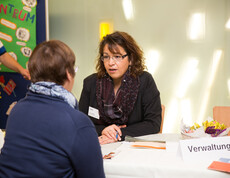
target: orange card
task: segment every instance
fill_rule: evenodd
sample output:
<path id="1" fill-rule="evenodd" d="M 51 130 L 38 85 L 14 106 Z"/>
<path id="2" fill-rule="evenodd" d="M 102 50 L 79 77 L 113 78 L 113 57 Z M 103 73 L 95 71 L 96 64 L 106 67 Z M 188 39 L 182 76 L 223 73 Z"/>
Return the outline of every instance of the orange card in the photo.
<path id="1" fill-rule="evenodd" d="M 226 172 L 230 173 L 230 163 L 217 161 L 213 161 L 209 166 L 208 169 L 216 170 L 219 171 Z"/>

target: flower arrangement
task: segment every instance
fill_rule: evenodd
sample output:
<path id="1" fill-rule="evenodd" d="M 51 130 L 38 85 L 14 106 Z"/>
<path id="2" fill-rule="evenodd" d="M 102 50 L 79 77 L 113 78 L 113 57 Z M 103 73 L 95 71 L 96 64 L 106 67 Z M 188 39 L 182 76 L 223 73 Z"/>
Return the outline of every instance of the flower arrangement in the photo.
<path id="1" fill-rule="evenodd" d="M 215 120 L 209 118 L 209 119 L 203 122 L 202 125 L 197 124 L 199 123 L 194 123 L 194 125 L 190 126 L 186 126 L 183 124 L 182 123 L 181 133 L 188 136 L 193 137 L 205 137 L 209 136 L 214 137 L 227 135 L 230 130 L 230 128 L 229 127 L 228 129 L 226 125 Z"/>
<path id="2" fill-rule="evenodd" d="M 223 132 L 227 129 L 227 126 L 225 124 L 221 124 L 215 120 L 209 122 L 207 119 L 206 121 L 202 123 L 204 131 L 206 132 L 204 133 L 211 134 L 212 137 L 216 137 L 217 136 Z M 195 122 L 194 126 L 191 127 L 191 130 L 195 130 L 196 128 L 200 128 L 200 125 L 196 123 Z"/>

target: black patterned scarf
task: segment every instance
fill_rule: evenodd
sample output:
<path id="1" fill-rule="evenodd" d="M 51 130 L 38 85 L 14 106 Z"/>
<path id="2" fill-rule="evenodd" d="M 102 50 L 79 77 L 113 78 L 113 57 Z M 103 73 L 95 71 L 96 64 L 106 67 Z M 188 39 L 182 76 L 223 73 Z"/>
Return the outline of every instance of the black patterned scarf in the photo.
<path id="1" fill-rule="evenodd" d="M 107 75 L 99 79 L 97 79 L 96 86 L 96 95 L 98 106 L 100 117 L 101 120 L 107 124 L 118 124 L 120 125 L 127 124 L 129 115 L 133 110 L 137 97 L 140 83 L 139 78 L 135 78 L 130 75 L 128 71 L 124 74 L 121 85 L 117 92 L 116 96 L 115 97 L 114 90 L 113 80 Z"/>

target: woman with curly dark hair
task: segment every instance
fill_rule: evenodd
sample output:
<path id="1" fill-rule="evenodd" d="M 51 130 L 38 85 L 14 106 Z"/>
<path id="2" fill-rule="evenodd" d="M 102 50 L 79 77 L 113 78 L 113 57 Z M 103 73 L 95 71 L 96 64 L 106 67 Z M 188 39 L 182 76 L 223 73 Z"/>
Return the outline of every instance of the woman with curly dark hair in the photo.
<path id="1" fill-rule="evenodd" d="M 115 142 L 119 140 L 124 140 L 126 135 L 133 136 L 139 136 L 157 133 L 160 131 L 161 119 L 161 108 L 160 93 L 158 90 L 153 78 L 148 72 L 144 71 L 145 67 L 144 63 L 143 52 L 132 37 L 127 33 L 117 31 L 104 37 L 99 46 L 99 53 L 96 66 L 97 73 L 91 75 L 84 79 L 84 84 L 79 103 L 79 109 L 90 117 L 96 128 L 99 138 L 99 142 L 103 144 Z"/>

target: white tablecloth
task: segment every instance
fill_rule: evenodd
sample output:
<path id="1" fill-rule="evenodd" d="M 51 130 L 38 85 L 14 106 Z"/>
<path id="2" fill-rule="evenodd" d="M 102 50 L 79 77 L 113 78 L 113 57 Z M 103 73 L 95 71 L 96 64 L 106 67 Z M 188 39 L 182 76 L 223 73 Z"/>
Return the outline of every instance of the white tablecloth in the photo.
<path id="1" fill-rule="evenodd" d="M 1 129 L 0 130 L 0 151 L 1 153 L 1 149 L 4 143 L 4 135 Z"/>
<path id="2" fill-rule="evenodd" d="M 211 170 L 206 168 L 213 162 L 208 161 L 200 160 L 184 162 L 181 157 L 178 153 L 178 149 L 179 139 L 182 139 L 179 134 L 155 134 L 142 137 L 141 138 L 152 140 L 161 140 L 166 141 L 166 150 L 158 149 L 142 149 L 132 148 L 125 145 L 129 143 L 121 142 L 110 144 L 102 145 L 102 151 L 103 155 L 113 151 L 115 152 L 115 157 L 109 160 L 104 160 L 104 165 L 105 173 L 107 178 L 204 178 L 229 178 L 230 174 L 225 173 Z"/>

